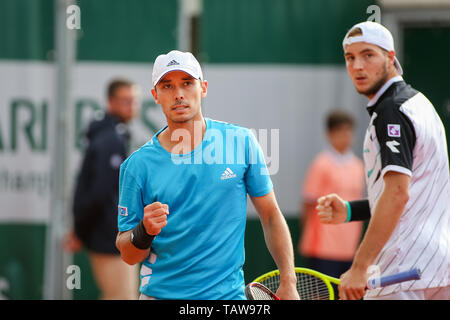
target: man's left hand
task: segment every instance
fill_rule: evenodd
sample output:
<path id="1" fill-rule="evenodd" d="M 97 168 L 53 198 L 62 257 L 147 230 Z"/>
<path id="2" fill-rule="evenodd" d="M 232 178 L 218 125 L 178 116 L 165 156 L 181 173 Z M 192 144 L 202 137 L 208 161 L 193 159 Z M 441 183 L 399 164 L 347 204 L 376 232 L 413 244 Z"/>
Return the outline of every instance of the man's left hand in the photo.
<path id="1" fill-rule="evenodd" d="M 362 270 L 351 267 L 348 271 L 341 275 L 340 279 L 339 292 L 339 296 L 341 300 L 358 300 L 362 299 L 365 294 L 368 277 L 366 270 Z"/>

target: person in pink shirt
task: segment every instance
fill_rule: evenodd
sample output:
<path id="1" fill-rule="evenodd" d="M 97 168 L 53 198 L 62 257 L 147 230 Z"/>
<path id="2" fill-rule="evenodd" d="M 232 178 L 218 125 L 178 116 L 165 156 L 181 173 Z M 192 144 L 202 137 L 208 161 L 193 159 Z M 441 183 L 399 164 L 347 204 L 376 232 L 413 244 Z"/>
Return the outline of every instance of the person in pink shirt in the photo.
<path id="1" fill-rule="evenodd" d="M 300 226 L 302 230 L 302 236 L 298 244 L 299 253 L 306 259 L 306 267 L 338 278 L 343 273 L 349 269 L 362 235 L 362 222 L 353 222 L 339 225 L 321 224 L 315 209 L 317 199 L 324 195 L 335 193 L 346 199 L 359 199 L 363 196 L 364 184 L 364 163 L 350 150 L 353 140 L 354 120 L 349 114 L 341 110 L 335 110 L 328 114 L 326 121 L 327 136 L 329 144 L 328 148 L 318 154 L 308 169 L 301 196 L 303 200 L 300 216 Z"/>

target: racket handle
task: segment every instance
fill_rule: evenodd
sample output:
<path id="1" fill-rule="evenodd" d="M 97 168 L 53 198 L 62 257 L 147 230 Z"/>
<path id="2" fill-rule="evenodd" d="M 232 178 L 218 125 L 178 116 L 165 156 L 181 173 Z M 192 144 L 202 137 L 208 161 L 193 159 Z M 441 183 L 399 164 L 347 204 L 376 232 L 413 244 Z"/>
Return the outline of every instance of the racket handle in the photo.
<path id="1" fill-rule="evenodd" d="M 383 287 L 401 282 L 413 280 L 417 280 L 421 278 L 421 273 L 420 269 L 416 268 L 415 268 L 408 271 L 403 272 L 378 278 L 369 279 L 368 283 L 367 285 L 368 289 L 374 289 L 376 288 Z"/>

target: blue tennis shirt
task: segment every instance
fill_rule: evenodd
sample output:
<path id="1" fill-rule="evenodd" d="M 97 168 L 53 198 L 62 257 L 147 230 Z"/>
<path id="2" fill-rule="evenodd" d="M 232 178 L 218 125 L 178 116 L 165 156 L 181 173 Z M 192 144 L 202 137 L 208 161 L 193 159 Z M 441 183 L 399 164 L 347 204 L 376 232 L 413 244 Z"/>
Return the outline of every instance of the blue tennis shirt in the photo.
<path id="1" fill-rule="evenodd" d="M 244 288 L 245 287 L 242 267 L 245 259 L 244 245 L 247 205 L 247 193 L 254 197 L 264 196 L 272 190 L 273 185 L 267 170 L 262 151 L 254 135 L 247 128 L 205 118 L 206 128 L 204 137 L 200 145 L 189 153 L 178 155 L 167 151 L 160 144 L 157 137 L 166 127 L 154 135 L 151 140 L 130 156 L 121 166 L 120 173 L 118 222 L 119 231 L 127 231 L 132 229 L 142 220 L 144 207 L 154 202 L 158 201 L 169 206 L 167 224 L 154 239 L 149 256 L 143 261 L 140 274 L 140 291 L 146 295 L 160 299 L 231 299 L 245 299 Z"/>

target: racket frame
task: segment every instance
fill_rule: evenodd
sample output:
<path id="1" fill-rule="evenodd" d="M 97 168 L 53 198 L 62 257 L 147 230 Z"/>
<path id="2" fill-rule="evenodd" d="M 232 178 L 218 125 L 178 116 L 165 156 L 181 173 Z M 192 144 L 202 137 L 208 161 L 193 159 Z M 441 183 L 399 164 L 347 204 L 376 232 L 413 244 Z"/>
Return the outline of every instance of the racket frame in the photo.
<path id="1" fill-rule="evenodd" d="M 314 270 L 308 268 L 296 267 L 295 270 L 296 274 L 299 273 L 307 274 L 320 278 L 325 284 L 328 290 L 329 294 L 329 300 L 333 300 L 335 299 L 335 295 L 334 290 L 331 284 L 332 283 L 339 285 L 340 281 L 339 279 L 329 276 Z M 274 270 L 269 272 L 268 272 L 256 278 L 253 282 L 262 282 L 267 279 L 276 276 L 280 274 L 279 270 Z"/>
<path id="2" fill-rule="evenodd" d="M 421 278 L 421 272 L 419 268 L 415 268 L 408 271 L 402 272 L 397 274 L 384 276 L 381 277 L 376 281 L 369 279 L 368 284 L 368 288 L 371 288 L 374 283 L 380 283 L 384 286 L 404 281 L 417 280 Z M 335 300 L 335 293 L 331 283 L 338 285 L 340 284 L 340 280 L 317 271 L 310 269 L 306 268 L 296 267 L 295 270 L 296 274 L 299 273 L 308 274 L 316 277 L 322 280 L 325 284 L 329 292 L 329 300 Z M 262 282 L 267 279 L 276 276 L 280 274 L 279 270 L 273 270 L 262 275 L 256 278 L 253 282 Z"/>
<path id="3" fill-rule="evenodd" d="M 264 285 L 262 283 L 253 281 L 255 282 L 253 282 L 249 283 L 245 288 L 245 293 L 247 297 L 247 299 L 251 300 L 255 300 L 252 296 L 251 292 L 250 288 L 255 287 L 253 288 L 257 288 L 265 292 L 275 300 L 280 300 L 280 299 L 277 295 Z M 250 295 L 250 299 L 249 297 Z"/>

